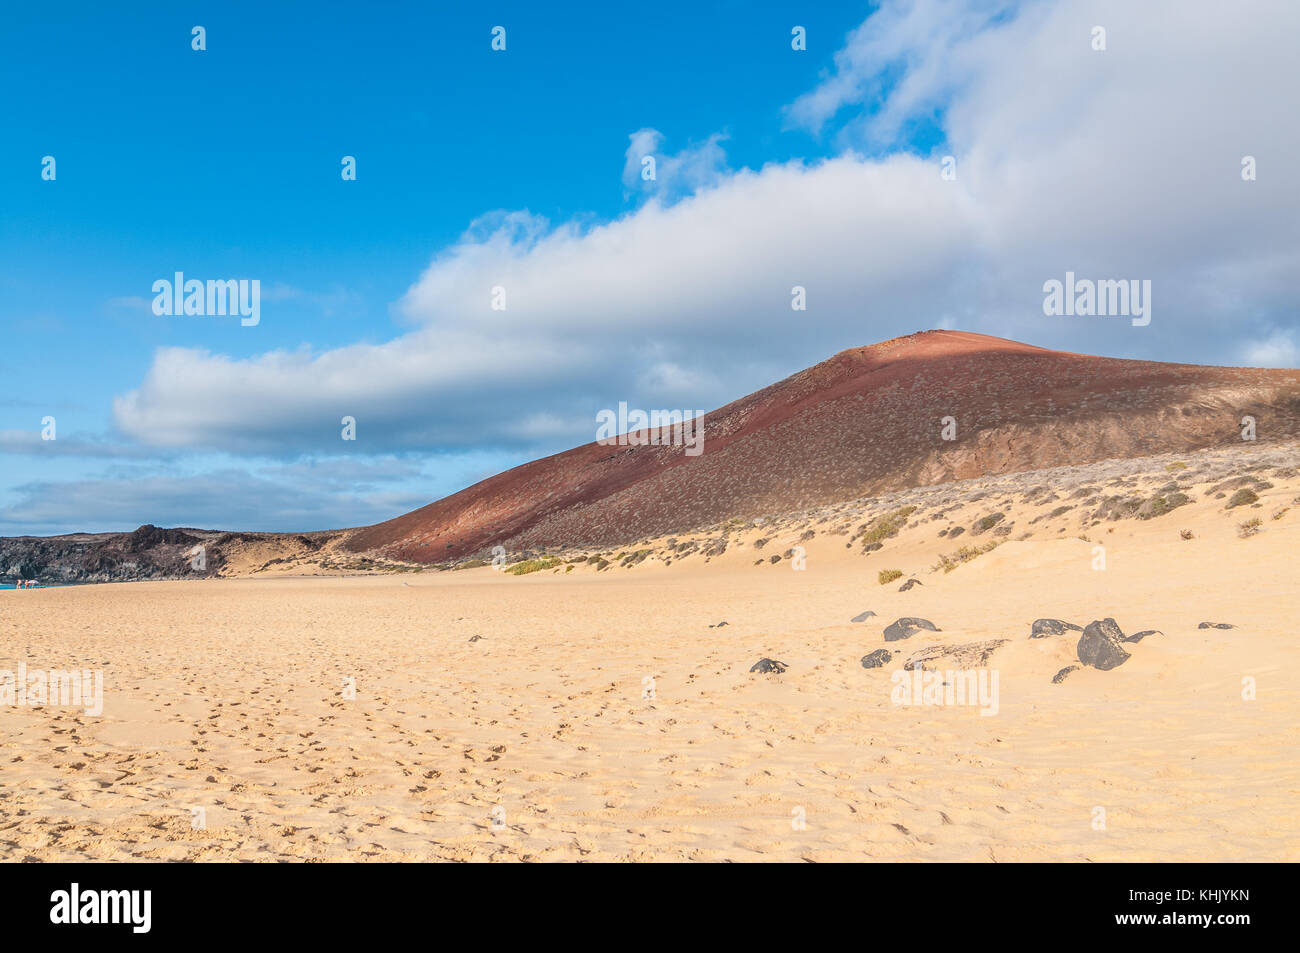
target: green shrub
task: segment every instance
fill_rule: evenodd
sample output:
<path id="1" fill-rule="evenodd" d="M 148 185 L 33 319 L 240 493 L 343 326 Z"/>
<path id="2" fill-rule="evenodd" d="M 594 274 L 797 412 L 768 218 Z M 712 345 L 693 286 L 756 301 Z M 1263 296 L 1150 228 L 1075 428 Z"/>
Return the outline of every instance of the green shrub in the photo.
<path id="1" fill-rule="evenodd" d="M 963 546 L 951 555 L 941 555 L 938 562 L 933 568 L 937 570 L 942 569 L 946 574 L 959 566 L 995 549 L 1001 542 L 994 540 L 978 546 Z"/>
<path id="2" fill-rule="evenodd" d="M 1185 505 L 1191 502 L 1191 498 L 1182 492 L 1174 492 L 1166 494 L 1154 496 L 1140 507 L 1137 514 L 1140 519 L 1149 519 L 1161 516 L 1180 506 Z"/>
<path id="3" fill-rule="evenodd" d="M 896 535 L 906 525 L 906 519 L 918 508 L 915 506 L 906 506 L 877 518 L 865 526 L 862 536 L 864 544 L 879 543 Z"/>
<path id="4" fill-rule="evenodd" d="M 1242 488 L 1234 493 L 1224 508 L 1230 509 L 1239 506 L 1252 504 L 1258 501 L 1258 496 L 1254 491 L 1248 488 Z"/>
<path id="5" fill-rule="evenodd" d="M 526 560 L 515 564 L 506 570 L 509 574 L 522 575 L 553 568 L 561 563 L 560 557 L 542 557 L 542 558 Z"/>

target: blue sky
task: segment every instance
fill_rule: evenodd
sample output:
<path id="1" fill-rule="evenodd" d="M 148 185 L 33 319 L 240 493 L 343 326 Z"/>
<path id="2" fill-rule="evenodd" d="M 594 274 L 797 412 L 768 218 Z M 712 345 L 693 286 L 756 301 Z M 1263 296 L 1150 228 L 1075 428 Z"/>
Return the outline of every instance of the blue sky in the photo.
<path id="1" fill-rule="evenodd" d="M 1288 365 L 1296 363 L 1295 186 L 1279 173 L 1293 158 L 1296 81 L 1274 39 L 1293 5 L 1261 3 L 1212 47 L 1242 85 L 1198 97 L 1194 66 L 1211 36 L 1169 26 L 1180 6 L 1161 2 L 1137 14 L 1119 3 L 917 2 L 883 4 L 694 3 L 611 8 L 607 5 L 153 4 L 6 9 L 0 36 L 0 334 L 0 535 L 129 529 L 144 522 L 287 531 L 362 524 L 397 515 L 514 464 L 591 440 L 595 411 L 619 404 L 711 409 L 845 348 L 928 327 L 960 327 L 1072 350 L 1171 360 Z M 1070 323 L 1042 317 L 1040 284 L 1066 271 L 1156 280 L 1158 317 L 1144 335 L 1120 322 Z M 262 321 L 153 315 L 151 284 L 180 270 L 195 278 L 259 278 Z M 1250 151 L 1269 172 L 1243 190 L 1236 165 Z M 964 174 L 945 191 L 934 169 L 951 150 Z M 1153 185 L 1134 173 L 1134 159 L 1177 167 Z M 487 309 L 488 289 L 500 282 L 512 296 L 504 314 Z M 638 150 L 657 156 L 657 182 L 637 179 Z M 1093 23 L 1109 23 L 1109 50 L 1087 47 Z M 808 286 L 809 312 L 790 312 L 789 287 Z M 357 416 L 358 440 L 339 440 L 341 415 Z M 341 156 L 357 157 L 357 181 L 340 179 Z M 57 440 L 38 439 L 45 415 L 57 418 Z M 807 51 L 791 50 L 792 26 L 807 29 Z M 506 51 L 490 49 L 493 26 L 506 27 Z M 206 28 L 206 51 L 191 50 L 192 26 Z M 40 178 L 45 155 L 57 160 L 55 181 Z"/>

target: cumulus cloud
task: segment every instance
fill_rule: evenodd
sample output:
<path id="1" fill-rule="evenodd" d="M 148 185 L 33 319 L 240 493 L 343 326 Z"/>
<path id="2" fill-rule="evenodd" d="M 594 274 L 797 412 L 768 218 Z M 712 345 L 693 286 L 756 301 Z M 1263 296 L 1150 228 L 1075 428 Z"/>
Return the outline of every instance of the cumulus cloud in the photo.
<path id="1" fill-rule="evenodd" d="M 711 407 L 733 395 L 736 382 L 717 367 L 720 352 L 773 372 L 788 348 L 777 339 L 802 333 L 810 322 L 858 321 L 883 314 L 887 296 L 899 311 L 911 286 L 928 283 L 956 294 L 949 275 L 972 238 L 956 191 L 928 187 L 934 170 L 915 158 L 900 156 L 883 163 L 862 163 L 850 156 L 816 164 L 793 163 L 735 175 L 718 185 L 668 207 L 653 199 L 636 212 L 604 225 L 550 227 L 526 214 L 501 215 L 437 257 L 397 307 L 418 329 L 385 344 L 360 344 L 319 353 L 306 349 L 240 360 L 187 348 L 161 349 L 141 386 L 114 401 L 116 425 L 135 439 L 157 446 L 205 446 L 246 451 L 322 449 L 337 440 L 341 415 L 357 417 L 359 442 L 373 448 L 511 443 L 540 432 L 532 418 L 541 410 L 569 425 L 543 428 L 581 443 L 594 438 L 594 411 L 623 399 L 649 404 L 668 395 L 655 382 L 695 407 Z M 791 288 L 807 286 L 811 313 L 790 311 Z M 505 310 L 492 310 L 493 288 L 504 290 Z M 853 330 L 839 346 L 857 343 L 870 331 Z M 743 386 L 756 387 L 771 382 L 752 373 Z M 703 385 L 690 395 L 680 393 L 688 378 Z M 537 393 L 547 394 L 549 407 L 537 407 Z M 874 233 L 863 235 L 862 222 L 870 218 Z"/>
<path id="2" fill-rule="evenodd" d="M 1018 0 L 905 0 L 882 4 L 880 10 L 850 34 L 843 48 L 835 54 L 833 74 L 785 109 L 788 122 L 819 132 L 832 117 L 849 106 L 856 110 L 848 130 L 878 146 L 894 143 L 908 121 L 940 111 L 965 85 L 986 77 L 987 51 L 1005 51 L 1010 42 L 1007 32 L 1038 29 L 1028 23 L 1027 12 L 1045 4 Z"/>
<path id="3" fill-rule="evenodd" d="M 114 400 L 116 426 L 136 440 L 158 447 L 198 447 L 245 452 L 330 452 L 343 448 L 343 417 L 355 418 L 355 448 L 370 453 L 403 446 L 466 446 L 515 433 L 531 387 L 547 383 L 550 374 L 579 366 L 588 354 L 567 353 L 537 335 L 525 340 L 497 340 L 462 329 L 427 329 L 379 345 L 359 344 L 318 353 L 306 348 L 294 352 L 274 351 L 245 361 L 190 348 L 161 349 L 140 387 Z"/>
<path id="4" fill-rule="evenodd" d="M 630 143 L 625 155 L 623 183 L 628 190 L 667 198 L 691 193 L 717 184 L 727 172 L 727 159 L 721 143 L 728 137 L 722 133 L 715 133 L 702 143 L 687 147 L 675 154 L 666 153 L 662 148 L 665 136 L 653 128 L 643 128 L 629 136 Z"/>
<path id="5" fill-rule="evenodd" d="M 1295 329 L 1273 330 L 1264 337 L 1243 342 L 1240 349 L 1242 363 L 1246 366 L 1254 366 L 1272 368 L 1294 368 L 1300 365 L 1300 340 Z"/>
<path id="6" fill-rule="evenodd" d="M 661 187 L 648 191 L 643 204 L 610 222 L 549 222 L 522 209 L 490 213 L 439 254 L 396 306 L 410 330 L 387 343 L 265 354 L 243 360 L 180 347 L 160 350 L 141 384 L 114 402 L 119 429 L 146 444 L 261 452 L 336 447 L 340 416 L 354 415 L 366 449 L 579 443 L 593 439 L 593 412 L 624 399 L 641 406 L 714 407 L 843 348 L 938 325 L 1019 338 L 1044 346 L 1158 359 L 1221 361 L 1240 340 L 1294 334 L 1300 294 L 1293 279 L 1300 256 L 1300 197 L 1287 166 L 1300 151 L 1300 81 L 1291 47 L 1300 26 L 1300 6 L 1271 0 L 1242 0 L 1228 16 L 1216 5 L 1171 1 L 1067 3 L 888 1 L 849 37 L 831 75 L 788 108 L 788 120 L 819 131 L 836 125 L 837 157 L 728 171 L 718 137 L 659 161 Z M 1042 284 L 1069 271 L 1081 277 L 1152 280 L 1153 320 L 1143 329 L 1123 319 L 1044 317 Z M 640 155 L 662 149 L 661 134 L 646 128 L 632 135 L 623 180 L 640 189 Z M 939 123 L 945 139 L 937 155 L 908 153 L 906 129 L 919 120 Z M 1090 30 L 1099 23 L 1107 29 L 1107 51 L 1093 50 Z M 1240 164 L 1248 154 L 1257 161 L 1258 180 L 1243 181 Z M 791 311 L 792 287 L 806 288 L 808 311 Z M 938 174 L 943 153 L 957 161 L 954 182 Z M 495 289 L 503 289 L 506 310 L 492 310 Z M 1293 364 L 1295 354 L 1277 346 L 1270 353 Z"/>

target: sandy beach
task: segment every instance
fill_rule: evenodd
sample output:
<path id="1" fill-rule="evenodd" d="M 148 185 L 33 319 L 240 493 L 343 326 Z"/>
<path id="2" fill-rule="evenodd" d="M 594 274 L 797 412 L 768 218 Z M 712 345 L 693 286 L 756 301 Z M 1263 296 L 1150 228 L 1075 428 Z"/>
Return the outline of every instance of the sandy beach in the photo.
<path id="1" fill-rule="evenodd" d="M 1041 527 L 943 573 L 936 555 L 952 550 L 929 520 L 917 520 L 868 559 L 825 532 L 804 542 L 806 566 L 755 564 L 755 532 L 737 534 L 717 558 L 511 575 L 491 568 L 349 577 L 247 577 L 6 592 L 0 602 L 1 668 L 103 670 L 103 715 L 57 706 L 0 707 L 0 852 L 5 860 L 198 860 L 1253 861 L 1300 858 L 1300 689 L 1294 681 L 1299 611 L 1294 555 L 1300 542 L 1295 480 L 1275 479 L 1260 496 L 1263 530 L 1243 539 L 1235 513 L 1198 487 L 1191 505 L 1155 520 L 1121 520 L 1091 532 L 1106 545 L 1106 570 L 1092 569 L 1094 543 Z M 894 705 L 892 675 L 915 649 L 1003 640 L 986 664 L 1000 676 L 996 715 L 971 706 Z M 1133 657 L 1111 672 L 1084 667 L 1052 682 L 1075 658 L 1079 632 L 1031 640 L 1030 622 L 1046 616 L 1083 624 L 1109 615 L 1127 632 L 1160 631 L 1126 647 Z M 930 619 L 941 630 L 886 644 L 881 630 L 899 616 Z M 881 647 L 904 650 L 882 669 L 865 669 L 858 659 Z M 886 565 L 922 582 L 905 592 L 876 578 Z M 779 551 L 803 535 L 793 522 L 761 552 Z M 749 672 L 765 656 L 787 664 L 782 675 Z M 1033 507 L 1016 502 L 1006 520 L 1023 526 Z"/>

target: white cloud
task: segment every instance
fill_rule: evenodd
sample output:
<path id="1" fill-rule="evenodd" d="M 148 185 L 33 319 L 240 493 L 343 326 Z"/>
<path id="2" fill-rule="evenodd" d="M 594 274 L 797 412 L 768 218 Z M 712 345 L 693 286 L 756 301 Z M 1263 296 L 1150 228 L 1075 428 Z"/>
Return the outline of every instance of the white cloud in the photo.
<path id="1" fill-rule="evenodd" d="M 728 170 L 725 152 L 721 144 L 728 137 L 722 133 L 715 133 L 702 143 L 688 147 L 673 155 L 662 150 L 664 135 L 653 128 L 643 128 L 629 136 L 630 143 L 625 155 L 623 183 L 628 190 L 665 197 L 685 195 L 715 185 L 722 180 Z M 648 178 L 649 170 L 653 168 L 653 178 Z M 647 157 L 654 160 L 652 165 L 646 163 Z"/>
<path id="2" fill-rule="evenodd" d="M 709 393 L 718 390 L 715 375 L 686 367 L 672 361 L 661 361 L 648 366 L 640 376 L 638 383 L 640 391 L 661 395 L 665 401 L 679 405 L 702 393 Z M 707 408 L 692 407 L 688 408 L 678 406 L 672 409 L 707 410 Z"/>
<path id="3" fill-rule="evenodd" d="M 625 400 L 656 406 L 662 387 L 694 407 L 711 407 L 736 394 L 715 368 L 719 349 L 773 364 L 787 349 L 777 341 L 809 322 L 858 321 L 917 283 L 950 289 L 949 274 L 972 238 L 956 192 L 928 187 L 934 170 L 909 156 L 869 165 L 848 157 L 813 165 L 792 164 L 734 175 L 720 185 L 668 207 L 654 201 L 614 222 L 585 230 L 572 224 L 549 229 L 527 214 L 501 216 L 437 258 L 399 305 L 400 312 L 420 328 L 384 345 L 360 344 L 328 351 L 272 352 L 246 361 L 186 348 L 161 349 L 140 388 L 115 399 L 116 425 L 135 439 L 158 446 L 195 445 L 247 450 L 324 448 L 337 439 L 341 414 L 356 416 L 360 435 L 380 439 L 379 449 L 513 439 L 539 430 L 521 422 L 543 409 L 561 419 L 589 420 L 594 409 Z M 808 287 L 810 313 L 790 310 L 791 287 Z M 492 311 L 492 288 L 506 289 L 506 311 Z M 586 425 L 569 431 L 576 442 L 592 439 Z M 691 396 L 679 393 L 688 379 L 705 389 Z M 535 407 L 538 391 L 550 394 L 554 407 Z M 844 339 L 844 347 L 872 333 L 864 330 Z M 872 220 L 874 235 L 861 234 L 866 219 Z"/>
<path id="4" fill-rule="evenodd" d="M 114 403 L 118 427 L 148 444 L 253 450 L 321 448 L 337 441 L 340 415 L 355 415 L 364 447 L 379 449 L 543 440 L 586 442 L 592 412 L 625 399 L 637 406 L 716 406 L 835 351 L 941 323 L 1067 349 L 1168 359 L 1219 361 L 1244 337 L 1294 333 L 1300 294 L 1293 279 L 1300 256 L 1300 194 L 1289 166 L 1300 151 L 1300 83 L 1291 46 L 1300 28 L 1300 5 L 1278 0 L 1242 0 L 1229 12 L 1208 2 L 1100 0 L 1087 4 L 889 2 L 851 36 L 830 77 L 790 107 L 789 118 L 816 128 L 844 115 L 839 158 L 727 172 L 718 140 L 668 158 L 673 177 L 691 182 L 692 195 L 653 194 L 637 209 L 604 224 L 550 223 L 523 210 L 488 214 L 434 260 L 397 306 L 413 330 L 392 341 L 323 351 L 275 352 L 243 360 L 182 348 L 161 349 L 141 385 Z M 1140 330 L 1121 319 L 1043 317 L 1041 284 L 1068 271 L 1087 277 L 1151 279 L 1154 320 Z M 941 180 L 936 157 L 876 153 L 914 121 L 939 114 L 959 170 L 956 182 Z M 663 143 L 654 129 L 633 135 L 625 175 L 640 169 L 638 150 Z M 1259 181 L 1243 182 L 1238 171 L 1243 154 L 1258 158 Z M 1089 31 L 1097 23 L 1108 28 L 1108 51 L 1092 51 Z M 807 288 L 808 311 L 789 309 L 793 285 Z M 495 286 L 506 288 L 507 311 L 489 306 Z"/>
<path id="5" fill-rule="evenodd" d="M 1294 368 L 1300 366 L 1300 342 L 1294 329 L 1274 331 L 1265 337 L 1242 342 L 1240 350 L 1242 363 L 1246 366 L 1254 366 L 1272 368 Z"/>
<path id="6" fill-rule="evenodd" d="M 894 142 L 906 121 L 941 106 L 965 84 L 981 80 L 981 49 L 1006 52 L 1005 30 L 1026 25 L 1013 15 L 1042 6 L 1042 0 L 904 0 L 883 3 L 879 11 L 850 34 L 843 48 L 834 56 L 835 68 L 831 76 L 786 108 L 787 121 L 819 132 L 830 119 L 846 107 L 858 107 L 860 114 L 853 123 L 853 129 L 878 145 Z"/>

